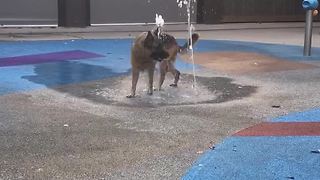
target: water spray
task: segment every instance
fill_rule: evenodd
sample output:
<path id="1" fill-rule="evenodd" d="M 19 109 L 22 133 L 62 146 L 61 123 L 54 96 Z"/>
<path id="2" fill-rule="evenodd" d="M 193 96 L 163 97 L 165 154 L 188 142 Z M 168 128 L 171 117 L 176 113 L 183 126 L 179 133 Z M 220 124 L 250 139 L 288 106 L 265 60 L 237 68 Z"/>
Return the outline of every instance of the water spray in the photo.
<path id="1" fill-rule="evenodd" d="M 191 22 L 191 6 L 193 2 L 196 2 L 196 0 L 177 0 L 178 5 L 181 9 L 184 6 L 186 6 L 187 10 L 188 20 L 188 27 L 189 41 L 189 45 L 188 49 L 190 50 L 191 54 L 191 58 L 193 66 L 193 81 L 194 79 L 193 86 L 191 87 L 195 88 L 197 83 L 196 80 L 195 66 L 194 57 L 194 53 L 192 45 L 193 44 L 192 40 L 192 36 L 194 29 L 194 27 Z"/>
<path id="2" fill-rule="evenodd" d="M 162 16 L 163 15 L 160 15 L 156 14 L 156 18 L 155 19 L 158 32 L 157 33 L 158 38 L 160 39 L 160 35 L 162 34 L 162 30 L 165 22 Z"/>

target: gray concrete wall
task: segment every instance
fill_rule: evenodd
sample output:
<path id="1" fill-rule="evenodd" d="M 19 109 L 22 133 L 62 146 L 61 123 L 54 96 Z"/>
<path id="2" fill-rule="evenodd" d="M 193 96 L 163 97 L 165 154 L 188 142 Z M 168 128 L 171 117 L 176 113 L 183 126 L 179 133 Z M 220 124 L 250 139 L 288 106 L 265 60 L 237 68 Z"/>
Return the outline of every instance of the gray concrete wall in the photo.
<path id="1" fill-rule="evenodd" d="M 162 14 L 166 22 L 187 22 L 187 15 L 186 8 L 178 8 L 176 0 L 112 0 L 114 1 L 106 0 L 91 0 L 91 24 L 97 24 L 120 23 L 155 23 L 155 13 Z M 194 6 L 194 12 L 193 16 L 192 21 L 196 22 L 196 3 Z"/>
<path id="2" fill-rule="evenodd" d="M 187 15 L 186 8 L 179 8 L 177 5 L 176 0 L 91 0 L 90 6 L 91 10 L 91 24 L 127 23 L 154 23 L 155 13 L 162 14 L 166 22 L 187 22 Z M 7 25 L 33 25 L 54 24 L 58 24 L 58 5 L 57 0 L 0 0 L 0 24 Z M 192 21 L 196 22 L 196 3 L 194 6 L 194 11 Z"/>
<path id="3" fill-rule="evenodd" d="M 36 25 L 53 24 L 57 24 L 58 20 L 57 0 L 0 0 L 0 24 L 7 25 Z"/>

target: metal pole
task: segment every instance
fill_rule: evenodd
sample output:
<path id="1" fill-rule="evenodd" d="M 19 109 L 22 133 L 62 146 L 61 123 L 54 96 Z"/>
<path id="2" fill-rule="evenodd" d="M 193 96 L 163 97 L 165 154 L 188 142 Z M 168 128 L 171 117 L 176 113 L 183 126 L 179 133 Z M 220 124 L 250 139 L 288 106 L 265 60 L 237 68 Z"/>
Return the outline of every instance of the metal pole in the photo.
<path id="1" fill-rule="evenodd" d="M 311 51 L 312 35 L 312 30 L 313 16 L 312 14 L 313 10 L 307 10 L 306 13 L 306 17 L 305 32 L 304 49 L 304 56 L 309 56 L 311 55 Z"/>

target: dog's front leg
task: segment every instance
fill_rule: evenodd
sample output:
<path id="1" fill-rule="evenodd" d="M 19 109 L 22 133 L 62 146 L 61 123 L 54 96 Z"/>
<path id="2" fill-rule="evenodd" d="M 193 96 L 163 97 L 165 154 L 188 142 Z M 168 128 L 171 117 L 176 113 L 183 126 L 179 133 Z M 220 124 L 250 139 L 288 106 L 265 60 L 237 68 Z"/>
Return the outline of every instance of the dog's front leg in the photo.
<path id="1" fill-rule="evenodd" d="M 148 87 L 149 87 L 148 91 L 148 95 L 152 95 L 153 93 L 153 82 L 154 72 L 154 68 L 150 68 L 148 71 L 149 82 Z"/>
<path id="2" fill-rule="evenodd" d="M 158 90 L 161 91 L 161 88 L 164 82 L 167 69 L 167 62 L 163 60 L 160 64 L 160 75 L 158 87 Z"/>
<path id="3" fill-rule="evenodd" d="M 127 96 L 127 98 L 131 98 L 135 97 L 136 88 L 139 77 L 139 70 L 135 68 L 133 68 L 132 71 L 132 83 L 131 94 Z"/>

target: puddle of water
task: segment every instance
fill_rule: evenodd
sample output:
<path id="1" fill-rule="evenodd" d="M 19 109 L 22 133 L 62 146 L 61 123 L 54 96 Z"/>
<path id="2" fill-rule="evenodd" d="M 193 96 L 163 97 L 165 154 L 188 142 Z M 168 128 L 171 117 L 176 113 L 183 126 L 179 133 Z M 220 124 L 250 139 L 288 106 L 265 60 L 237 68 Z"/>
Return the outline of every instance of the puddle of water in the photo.
<path id="1" fill-rule="evenodd" d="M 130 99 L 125 97 L 130 93 L 131 83 L 131 79 L 127 77 L 121 80 L 111 87 L 109 86 L 101 89 L 97 89 L 95 92 L 96 95 L 101 96 L 107 100 L 117 102 L 123 104 L 133 105 L 137 104 L 154 106 L 157 105 L 167 105 L 190 104 L 194 104 L 202 102 L 207 101 L 213 100 L 217 98 L 217 94 L 211 91 L 205 86 L 198 84 L 196 88 L 193 88 L 193 80 L 190 76 L 186 77 L 182 77 L 179 83 L 177 88 L 168 86 L 173 80 L 168 75 L 167 77 L 161 91 L 154 91 L 154 94 L 151 96 L 147 95 L 147 90 L 146 86 L 147 78 L 144 76 L 140 76 L 137 87 L 136 93 L 137 97 Z M 156 85 L 157 81 L 153 84 Z"/>

